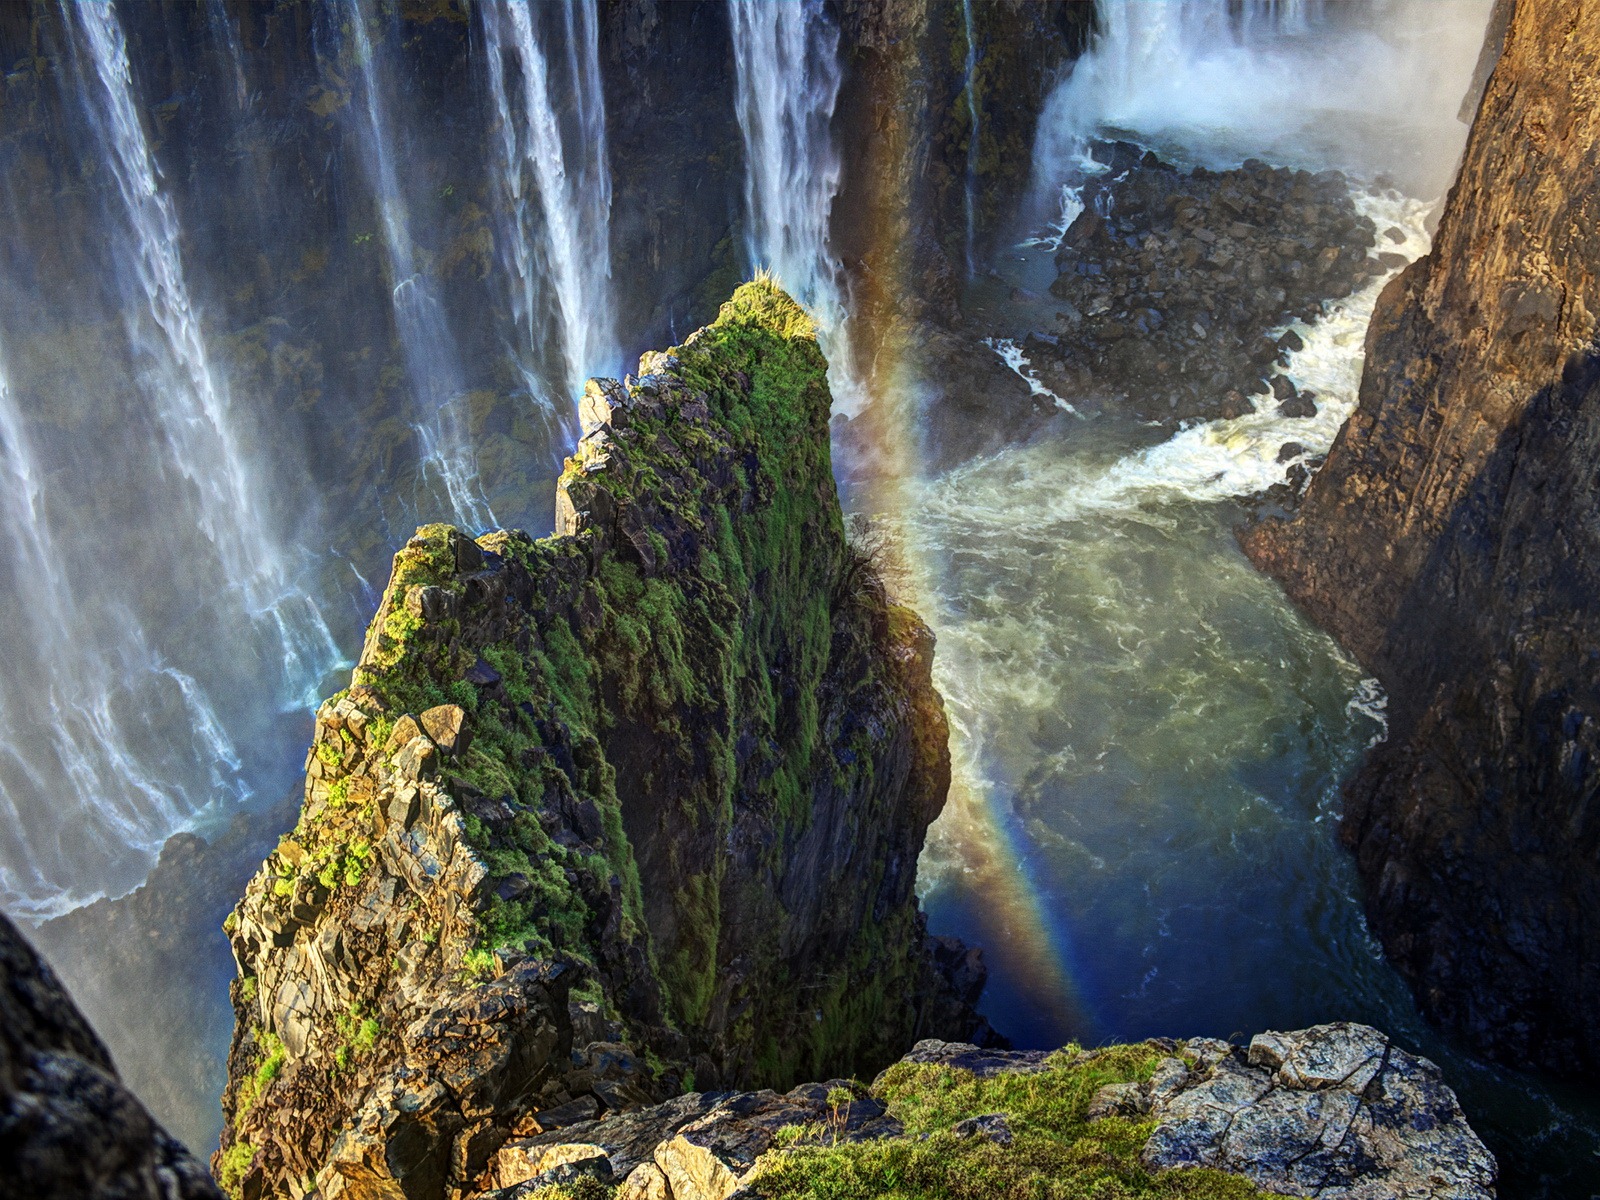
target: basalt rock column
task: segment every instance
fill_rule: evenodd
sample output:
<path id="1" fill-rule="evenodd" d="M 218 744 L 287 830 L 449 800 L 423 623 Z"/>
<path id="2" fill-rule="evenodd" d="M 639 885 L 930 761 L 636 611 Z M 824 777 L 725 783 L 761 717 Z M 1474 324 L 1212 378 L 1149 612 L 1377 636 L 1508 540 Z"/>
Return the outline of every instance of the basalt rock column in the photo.
<path id="1" fill-rule="evenodd" d="M 663 1098 L 687 1085 L 772 1084 L 878 1069 L 922 1035 L 972 1036 L 977 1022 L 936 971 L 912 888 L 925 830 L 942 806 L 950 772 L 942 704 L 930 681 L 932 637 L 912 612 L 888 602 L 872 569 L 846 542 L 829 463 L 827 372 L 809 318 L 773 284 L 742 287 L 713 323 L 670 352 L 646 354 L 639 379 L 592 381 L 581 408 L 586 433 L 558 486 L 556 536 L 536 542 L 515 531 L 473 539 L 448 526 L 425 526 L 400 552 L 350 687 L 320 709 L 300 820 L 253 880 L 228 925 L 241 972 L 220 1178 L 245 1195 L 404 1196 L 417 1200 L 469 1192 L 506 1139 Z"/>
<path id="2" fill-rule="evenodd" d="M 1594 481 L 1600 454 L 1600 369 L 1594 350 L 1600 256 L 1600 116 L 1592 86 L 1600 61 L 1600 3 L 1516 4 L 1432 251 L 1386 290 L 1371 326 L 1360 403 L 1293 522 L 1263 524 L 1245 537 L 1247 551 L 1380 676 L 1391 693 L 1392 732 L 1348 788 L 1345 832 L 1368 884 L 1368 910 L 1390 958 L 1413 983 L 1423 1008 L 1496 1054 L 1574 1073 L 1600 1063 L 1600 732 L 1600 503 Z"/>

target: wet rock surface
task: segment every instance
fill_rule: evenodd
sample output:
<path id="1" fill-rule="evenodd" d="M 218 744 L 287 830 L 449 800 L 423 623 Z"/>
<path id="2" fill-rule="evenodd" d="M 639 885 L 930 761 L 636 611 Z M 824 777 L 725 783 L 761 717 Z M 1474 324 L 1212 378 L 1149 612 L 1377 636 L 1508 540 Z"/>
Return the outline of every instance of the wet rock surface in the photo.
<path id="1" fill-rule="evenodd" d="M 140 1101 L 121 1083 L 106 1049 L 48 967 L 9 920 L 0 914 L 0 1193 L 49 1200 L 220 1200 L 220 1194 L 205 1169 L 153 1119 Z"/>
<path id="2" fill-rule="evenodd" d="M 1600 620 L 1595 462 L 1600 460 L 1600 375 L 1595 362 L 1600 121 L 1590 95 L 1600 58 L 1600 4 L 1501 6 L 1494 28 L 1505 29 L 1504 52 L 1490 79 L 1431 252 L 1385 289 L 1372 321 L 1359 405 L 1309 489 L 1296 520 L 1263 522 L 1245 537 L 1246 552 L 1381 679 L 1390 696 L 1390 735 L 1347 786 L 1343 835 L 1358 857 L 1370 921 L 1425 1012 L 1503 1061 L 1581 1076 L 1600 1066 L 1600 698 L 1596 689 Z"/>
<path id="3" fill-rule="evenodd" d="M 1090 1115 L 1136 1115 L 1157 1122 L 1142 1156 L 1147 1165 L 1158 1168 L 1207 1166 L 1242 1175 L 1269 1192 L 1341 1200 L 1376 1200 L 1393 1197 L 1469 1200 L 1494 1196 L 1495 1161 L 1469 1126 L 1452 1090 L 1445 1085 L 1436 1066 L 1393 1045 L 1385 1035 L 1367 1026 L 1337 1023 L 1294 1032 L 1257 1034 L 1246 1049 L 1208 1038 L 1178 1044 L 1178 1054 L 1163 1061 L 1147 1084 L 1117 1085 L 1097 1096 Z"/>
<path id="4" fill-rule="evenodd" d="M 1180 170 L 1124 142 L 1095 148 L 1107 169 L 1082 184 L 1083 211 L 1065 232 L 1055 259 L 1059 274 L 1049 290 L 1060 302 L 1056 328 L 1029 336 L 1022 345 L 1051 390 L 1073 397 L 1099 396 L 1146 419 L 1174 423 L 1184 419 L 1234 416 L 1275 403 L 1288 415 L 1314 415 L 1316 398 L 1281 372 L 1300 340 L 1283 326 L 1319 315 L 1325 302 L 1340 299 L 1392 267 L 1370 252 L 1379 244 L 1373 222 L 1356 211 L 1345 176 L 1333 171 L 1313 175 L 1252 160 L 1234 171 Z"/>

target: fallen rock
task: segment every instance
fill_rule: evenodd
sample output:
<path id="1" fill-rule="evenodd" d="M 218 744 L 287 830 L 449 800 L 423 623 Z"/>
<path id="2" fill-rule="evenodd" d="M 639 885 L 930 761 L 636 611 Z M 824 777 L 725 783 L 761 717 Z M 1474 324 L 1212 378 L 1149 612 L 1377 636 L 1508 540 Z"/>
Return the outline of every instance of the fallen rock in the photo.
<path id="1" fill-rule="evenodd" d="M 466 724 L 466 714 L 459 705 L 449 704 L 426 709 L 419 717 L 421 728 L 442 752 L 449 755 L 465 755 L 470 744 L 470 733 Z M 498 681 L 498 673 L 493 677 Z"/>
<path id="2" fill-rule="evenodd" d="M 1292 171 L 1251 160 L 1235 170 L 1182 172 L 1149 154 L 1134 155 L 1122 144 L 1105 144 L 1092 151 L 1109 169 L 1082 184 L 1083 211 L 1064 234 L 1056 256 L 1057 278 L 1049 290 L 1066 305 L 1056 344 L 1032 338 L 1028 348 L 1040 377 L 1057 393 L 1071 397 L 1112 392 L 1137 416 L 1167 424 L 1241 414 L 1238 396 L 1252 394 L 1262 373 L 1305 346 L 1302 337 L 1285 324 L 1317 319 L 1326 303 L 1348 296 L 1372 278 L 1406 264 L 1402 254 L 1368 255 L 1377 242 L 1374 224 L 1356 211 L 1347 181 L 1337 172 Z"/>

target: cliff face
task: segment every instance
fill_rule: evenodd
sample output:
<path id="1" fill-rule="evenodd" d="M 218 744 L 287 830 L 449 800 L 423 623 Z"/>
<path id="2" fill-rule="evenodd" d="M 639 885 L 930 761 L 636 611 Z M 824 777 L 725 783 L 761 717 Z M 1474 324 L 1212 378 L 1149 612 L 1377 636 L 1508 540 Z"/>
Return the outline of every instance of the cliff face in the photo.
<path id="1" fill-rule="evenodd" d="M 1509 24 L 1432 251 L 1386 290 L 1370 329 L 1360 403 L 1292 523 L 1266 523 L 1245 536 L 1246 550 L 1381 677 L 1392 695 L 1391 732 L 1349 787 L 1344 828 L 1367 880 L 1369 913 L 1391 959 L 1413 981 L 1423 1008 L 1494 1052 L 1573 1072 L 1600 1063 L 1600 759 L 1600 499 L 1593 470 L 1600 459 L 1600 367 L 1593 346 L 1600 305 L 1600 112 L 1593 85 L 1600 62 L 1600 2 L 1502 5 Z"/>
<path id="2" fill-rule="evenodd" d="M 1047 0 L 1043 3 L 972 3 L 969 23 L 962 4 L 934 4 L 924 0 L 844 0 L 838 7 L 846 71 L 835 113 L 845 170 L 830 234 L 849 275 L 856 357 L 861 373 L 873 383 L 874 403 L 842 438 L 854 458 L 896 453 L 892 443 L 917 429 L 923 461 L 947 464 L 985 453 L 1036 429 L 1054 410 L 1040 404 L 1021 380 L 992 355 L 974 352 L 974 344 L 993 330 L 965 325 L 959 302 L 968 271 L 967 202 L 971 188 L 973 266 L 985 260 L 1028 181 L 1036 122 L 1059 67 L 1081 52 L 1094 27 L 1093 0 Z M 887 411 L 912 378 L 921 399 L 915 415 Z M 969 29 L 975 65 L 968 89 Z"/>
<path id="3" fill-rule="evenodd" d="M 515 531 L 472 539 L 449 526 L 425 526 L 400 552 L 349 688 L 320 708 L 299 823 L 262 867 L 227 925 L 241 972 L 219 1176 L 243 1195 L 283 1195 L 440 1197 L 468 1191 L 505 1138 L 673 1094 L 686 1084 L 792 1084 L 798 1077 L 873 1071 L 928 1031 L 970 1035 L 972 1014 L 936 973 L 912 888 L 925 829 L 943 806 L 949 768 L 942 704 L 930 681 L 932 637 L 913 613 L 888 603 L 872 569 L 846 542 L 830 468 L 826 371 L 808 318 L 773 285 L 743 286 L 713 323 L 667 354 L 646 354 L 637 381 L 593 380 L 582 408 L 586 433 L 557 488 L 558 535 L 536 542 Z"/>
<path id="4" fill-rule="evenodd" d="M 45 963 L 6 917 L 0 915 L 0 1192 L 51 1200 L 216 1200 L 220 1195 L 202 1166 L 160 1126 L 118 1078 L 109 1053 Z"/>

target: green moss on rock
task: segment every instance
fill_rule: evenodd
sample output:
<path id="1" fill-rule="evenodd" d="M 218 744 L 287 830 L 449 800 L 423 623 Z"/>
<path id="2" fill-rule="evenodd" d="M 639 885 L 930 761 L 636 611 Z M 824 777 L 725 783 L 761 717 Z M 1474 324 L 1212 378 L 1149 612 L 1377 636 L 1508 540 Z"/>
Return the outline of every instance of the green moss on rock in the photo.
<path id="1" fill-rule="evenodd" d="M 669 352 L 645 355 L 639 379 L 591 381 L 583 406 L 585 432 L 558 485 L 556 536 L 536 540 L 513 530 L 473 538 L 447 525 L 422 526 L 399 552 L 349 687 L 320 707 L 302 811 L 230 922 L 235 954 L 263 991 L 234 994 L 241 1023 L 261 1021 L 290 1048 L 284 1079 L 252 1091 L 262 1039 L 236 1037 L 229 1104 L 248 1115 L 236 1142 L 252 1141 L 274 1110 L 331 1090 L 344 1120 L 399 1061 L 419 1062 L 409 1031 L 432 1007 L 501 983 L 530 959 L 576 966 L 572 977 L 640 1050 L 659 1055 L 658 1085 L 789 1084 L 804 1076 L 875 1071 L 929 1031 L 928 996 L 937 991 L 913 890 L 915 861 L 949 782 L 945 719 L 931 680 L 931 636 L 911 612 L 891 606 L 878 579 L 847 543 L 829 460 L 827 371 L 810 318 L 768 279 L 741 286 L 712 323 Z M 348 1175 L 359 1151 L 329 1128 L 294 1155 L 253 1168 L 279 1178 L 333 1153 Z M 497 1120 L 511 1121 L 536 1098 L 521 1095 Z"/>

